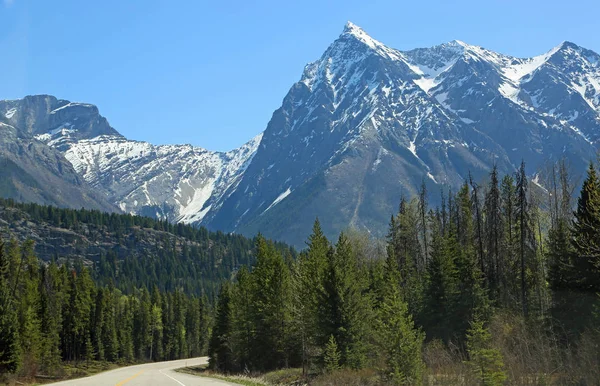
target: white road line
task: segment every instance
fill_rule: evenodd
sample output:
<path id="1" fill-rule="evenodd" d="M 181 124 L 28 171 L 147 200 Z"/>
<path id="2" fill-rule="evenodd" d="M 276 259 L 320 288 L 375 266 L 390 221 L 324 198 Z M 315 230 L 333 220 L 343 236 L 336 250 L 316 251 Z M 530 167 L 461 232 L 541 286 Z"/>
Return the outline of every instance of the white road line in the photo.
<path id="1" fill-rule="evenodd" d="M 178 383 L 179 385 L 184 386 L 186 385 L 184 384 L 178 380 L 171 376 L 163 372 L 163 370 L 159 370 L 160 373 L 164 375 Z"/>

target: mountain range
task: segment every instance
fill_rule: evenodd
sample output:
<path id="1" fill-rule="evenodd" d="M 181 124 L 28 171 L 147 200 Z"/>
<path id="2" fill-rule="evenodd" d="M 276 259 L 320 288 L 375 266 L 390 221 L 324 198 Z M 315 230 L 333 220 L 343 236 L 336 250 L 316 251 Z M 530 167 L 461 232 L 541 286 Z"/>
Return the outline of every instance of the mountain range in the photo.
<path id="1" fill-rule="evenodd" d="M 0 162 L 8 162 L 32 176 L 29 185 L 19 179 L 20 172 L 11 173 L 11 186 L 2 193 L 21 199 L 66 206 L 84 206 L 128 212 L 207 226 L 207 228 L 252 235 L 259 231 L 270 237 L 301 246 L 316 216 L 330 237 L 350 226 L 368 230 L 375 235 L 384 235 L 390 215 L 396 210 L 401 195 L 413 196 L 424 181 L 433 198 L 443 188 L 457 188 L 470 174 L 481 181 L 495 164 L 501 173 L 511 173 L 525 160 L 529 176 L 537 183 L 545 165 L 565 156 L 575 170 L 582 170 L 595 155 L 600 137 L 600 55 L 566 41 L 544 54 L 530 58 L 516 58 L 458 41 L 407 51 L 394 50 L 369 36 L 363 29 L 349 22 L 343 31 L 318 60 L 307 65 L 299 81 L 293 85 L 263 132 L 238 149 L 223 154 L 188 145 L 159 146 L 127 139 L 110 126 L 94 105 L 70 102 L 45 95 L 0 102 Z M 65 202 L 63 194 L 52 196 L 56 185 L 73 196 Z M 38 181 L 37 195 L 27 195 L 28 187 Z M 47 182 L 40 177 L 48 175 L 55 179 Z"/>

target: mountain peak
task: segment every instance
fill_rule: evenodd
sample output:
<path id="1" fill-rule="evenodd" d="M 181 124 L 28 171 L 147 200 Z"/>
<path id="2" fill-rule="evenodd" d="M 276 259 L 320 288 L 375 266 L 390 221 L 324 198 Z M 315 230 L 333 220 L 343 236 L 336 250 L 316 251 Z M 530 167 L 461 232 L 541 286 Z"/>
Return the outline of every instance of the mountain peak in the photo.
<path id="1" fill-rule="evenodd" d="M 355 38 L 357 40 L 365 44 L 371 48 L 375 48 L 384 46 L 382 43 L 374 39 L 368 34 L 360 27 L 353 23 L 348 21 L 345 26 L 340 38 L 349 37 Z"/>
<path id="2" fill-rule="evenodd" d="M 351 34 L 355 35 L 363 33 L 365 33 L 363 29 L 357 25 L 350 21 L 347 21 L 344 27 L 342 34 Z"/>

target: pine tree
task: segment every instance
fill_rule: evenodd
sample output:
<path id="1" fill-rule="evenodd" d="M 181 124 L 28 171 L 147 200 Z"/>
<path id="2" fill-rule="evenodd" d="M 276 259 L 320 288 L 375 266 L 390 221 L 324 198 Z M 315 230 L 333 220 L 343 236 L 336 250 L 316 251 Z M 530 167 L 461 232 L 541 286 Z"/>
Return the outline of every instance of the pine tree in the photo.
<path id="1" fill-rule="evenodd" d="M 331 250 L 328 254 L 328 265 L 325 273 L 324 282 L 319 301 L 319 334 L 321 346 L 325 347 L 330 336 L 333 335 L 341 353 L 340 365 L 355 368 L 360 368 L 364 366 L 366 361 L 366 339 L 370 313 L 367 300 L 364 296 L 366 286 L 360 272 L 358 263 L 346 237 L 342 232 L 335 247 L 335 251 Z"/>
<path id="2" fill-rule="evenodd" d="M 225 373 L 231 372 L 235 370 L 234 358 L 234 354 L 231 349 L 232 328 L 231 317 L 232 312 L 231 305 L 231 286 L 226 282 L 221 287 L 218 298 L 215 320 L 215 324 L 213 328 L 208 350 L 209 358 L 209 366 L 211 369 Z"/>
<path id="3" fill-rule="evenodd" d="M 506 307 L 513 307 L 519 297 L 517 275 L 512 274 L 518 270 L 516 241 L 519 239 L 516 235 L 517 230 L 516 221 L 516 190 L 514 178 L 510 175 L 506 175 L 503 179 L 501 185 L 501 211 L 504 222 L 503 233 L 499 263 L 500 299 L 502 305 Z"/>
<path id="4" fill-rule="evenodd" d="M 485 241 L 488 259 L 487 266 L 487 275 L 489 283 L 490 295 L 494 300 L 498 300 L 500 295 L 502 276 L 500 258 L 501 246 L 503 235 L 503 222 L 497 166 L 495 164 L 490 174 L 490 178 L 484 204 L 485 208 Z"/>
<path id="5" fill-rule="evenodd" d="M 378 311 L 376 332 L 379 347 L 384 356 L 386 365 L 383 376 L 398 385 L 418 385 L 422 384 L 424 365 L 421 355 L 422 347 L 425 335 L 416 329 L 406 303 L 400 295 L 400 289 L 399 274 L 396 267 L 392 265 L 386 265 L 386 284 L 383 303 Z"/>
<path id="6" fill-rule="evenodd" d="M 455 334 L 455 315 L 456 299 L 459 294 L 458 272 L 456 268 L 452 249 L 449 247 L 457 245 L 453 231 L 449 231 L 445 238 L 439 229 L 434 228 L 432 235 L 431 258 L 428 268 L 428 280 L 425 292 L 425 301 L 424 314 L 421 318 L 424 326 L 430 338 L 442 339 L 447 344 Z"/>
<path id="7" fill-rule="evenodd" d="M 525 165 L 523 161 L 516 176 L 516 199 L 516 213 L 518 221 L 519 235 L 520 280 L 521 301 L 523 316 L 527 317 L 529 313 L 529 301 L 528 299 L 529 291 L 527 283 L 527 268 L 532 257 L 533 249 L 530 243 L 532 231 L 531 228 L 528 197 L 528 182 L 525 170 Z"/>
<path id="8" fill-rule="evenodd" d="M 64 293 L 65 289 L 62 282 L 59 269 L 55 262 L 51 262 L 47 269 L 42 270 L 40 286 L 41 305 L 40 310 L 42 341 L 41 362 L 42 368 L 47 374 L 51 374 L 59 369 L 61 357 L 60 348 L 60 329 L 62 322 L 62 309 L 64 301 Z"/>
<path id="9" fill-rule="evenodd" d="M 285 365 L 287 361 L 285 349 L 287 345 L 287 333 L 290 327 L 290 315 L 288 306 L 290 297 L 290 275 L 288 267 L 280 253 L 276 250 L 271 242 L 267 242 L 260 234 L 257 239 L 257 260 L 252 272 L 253 288 L 252 302 L 253 308 L 255 332 L 254 340 L 252 345 L 254 358 L 257 368 L 261 370 L 270 370 Z"/>
<path id="10" fill-rule="evenodd" d="M 239 363 L 240 368 L 245 370 L 252 368 L 252 355 L 255 332 L 253 299 L 254 291 L 252 277 L 246 266 L 244 266 L 238 271 L 235 285 L 232 290 L 232 344 L 236 357 L 236 362 Z"/>
<path id="11" fill-rule="evenodd" d="M 34 375 L 38 369 L 41 352 L 41 342 L 42 342 L 40 313 L 41 301 L 39 294 L 39 263 L 33 251 L 34 246 L 32 241 L 26 241 L 22 247 L 24 265 L 22 271 L 24 275 L 21 280 L 22 285 L 17 292 L 20 307 L 18 312 L 20 329 L 19 334 L 23 358 L 22 360 L 23 366 L 22 370 L 29 373 L 25 375 Z"/>
<path id="12" fill-rule="evenodd" d="M 294 328 L 300 345 L 302 366 L 304 375 L 308 366 L 310 366 L 317 352 L 316 348 L 319 343 L 315 341 L 318 325 L 317 315 L 319 296 L 327 263 L 327 255 L 330 243 L 323 234 L 318 217 L 314 223 L 312 231 L 307 243 L 307 251 L 301 254 L 297 263 L 293 265 L 292 286 L 292 308 Z"/>
<path id="13" fill-rule="evenodd" d="M 567 335 L 564 339 L 569 339 L 571 335 L 577 336 L 592 325 L 594 308 L 599 304 L 597 294 L 600 290 L 600 267 L 595 264 L 600 244 L 600 185 L 594 165 L 590 164 L 578 201 L 571 227 L 566 224 L 569 219 L 563 210 L 556 222 L 556 226 L 550 230 L 548 237 L 548 257 L 550 261 L 550 274 L 549 279 L 553 292 L 552 314 L 560 324 L 558 331 Z M 563 195 L 561 207 L 568 207 L 568 199 L 564 196 L 570 196 L 565 176 L 561 176 Z"/>
<path id="14" fill-rule="evenodd" d="M 507 378 L 504 366 L 503 358 L 501 352 L 497 349 L 493 348 L 491 342 L 491 335 L 489 331 L 481 320 L 476 319 L 472 323 L 467 335 L 467 349 L 469 356 L 469 361 L 477 378 L 483 386 L 496 386 L 503 385 Z"/>
<path id="15" fill-rule="evenodd" d="M 573 225 L 573 246 L 575 250 L 576 256 L 574 263 L 574 268 L 581 279 L 581 287 L 596 292 L 600 291 L 600 183 L 594 166 L 591 162 L 587 173 L 587 177 L 583 184 L 578 202 Z"/>
<path id="16" fill-rule="evenodd" d="M 152 293 L 151 303 L 150 326 L 151 335 L 150 352 L 150 359 L 157 361 L 162 360 L 164 354 L 163 351 L 163 326 L 162 297 L 157 287 L 155 286 Z"/>
<path id="17" fill-rule="evenodd" d="M 333 335 L 330 335 L 329 339 L 325 347 L 324 354 L 324 372 L 332 372 L 336 370 L 340 369 L 340 359 L 341 355 L 334 337 Z"/>
<path id="18" fill-rule="evenodd" d="M 16 372 L 19 368 L 21 355 L 18 331 L 19 326 L 15 307 L 9 286 L 9 262 L 5 252 L 4 243 L 0 243 L 0 374 Z"/>

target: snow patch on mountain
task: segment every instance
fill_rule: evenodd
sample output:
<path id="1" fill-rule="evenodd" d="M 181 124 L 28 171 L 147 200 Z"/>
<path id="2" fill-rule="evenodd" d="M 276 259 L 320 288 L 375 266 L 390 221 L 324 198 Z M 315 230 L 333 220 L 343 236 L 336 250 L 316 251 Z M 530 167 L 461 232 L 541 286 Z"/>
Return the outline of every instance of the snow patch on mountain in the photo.
<path id="1" fill-rule="evenodd" d="M 279 203 L 292 193 L 291 187 L 289 187 L 277 197 L 263 212 L 264 213 Z"/>

